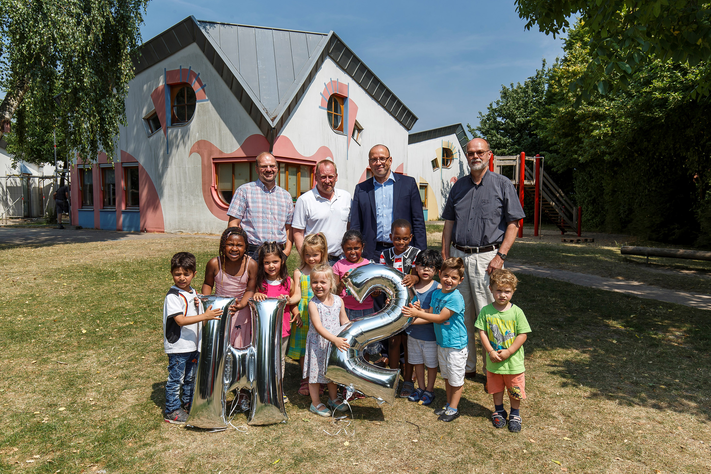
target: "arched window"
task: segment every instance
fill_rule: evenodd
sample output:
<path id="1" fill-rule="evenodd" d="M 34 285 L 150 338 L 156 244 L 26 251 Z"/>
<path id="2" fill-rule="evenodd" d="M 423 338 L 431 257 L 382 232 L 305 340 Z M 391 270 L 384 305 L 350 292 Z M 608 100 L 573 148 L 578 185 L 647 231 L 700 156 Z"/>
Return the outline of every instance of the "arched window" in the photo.
<path id="1" fill-rule="evenodd" d="M 196 105 L 196 94 L 192 87 L 188 84 L 179 84 L 177 85 L 171 86 L 171 106 L 172 112 L 171 123 L 174 124 L 186 123 L 191 120 L 194 114 Z"/>
<path id="2" fill-rule="evenodd" d="M 329 123 L 330 127 L 335 131 L 343 132 L 344 105 L 344 101 L 342 97 L 334 95 L 331 95 L 328 102 L 328 107 L 327 111 Z"/>

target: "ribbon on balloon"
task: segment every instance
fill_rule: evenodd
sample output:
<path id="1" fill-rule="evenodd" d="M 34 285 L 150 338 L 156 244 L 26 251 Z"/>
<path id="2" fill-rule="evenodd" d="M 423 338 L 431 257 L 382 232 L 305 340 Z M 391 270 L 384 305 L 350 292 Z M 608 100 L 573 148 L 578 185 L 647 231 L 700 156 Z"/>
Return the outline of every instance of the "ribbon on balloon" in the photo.
<path id="1" fill-rule="evenodd" d="M 390 267 L 372 263 L 355 269 L 342 279 L 347 290 L 361 303 L 369 294 L 378 289 L 385 292 L 390 297 L 386 306 L 373 315 L 353 320 L 340 330 L 338 337 L 345 338 L 351 347 L 345 351 L 341 351 L 332 345 L 328 361 L 326 377 L 340 384 L 369 396 L 381 399 L 392 404 L 395 398 L 400 369 L 387 369 L 378 367 L 366 362 L 363 356 L 363 349 L 369 344 L 386 339 L 409 326 L 413 320 L 401 314 L 402 308 L 410 302 L 414 293 L 402 283 L 403 274 Z"/>

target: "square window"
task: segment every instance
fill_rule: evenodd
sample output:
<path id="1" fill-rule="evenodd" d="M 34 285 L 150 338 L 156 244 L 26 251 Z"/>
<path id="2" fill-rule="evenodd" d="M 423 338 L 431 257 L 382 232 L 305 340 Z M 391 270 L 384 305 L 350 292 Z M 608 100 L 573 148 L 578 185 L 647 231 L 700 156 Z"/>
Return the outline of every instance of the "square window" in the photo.
<path id="1" fill-rule="evenodd" d="M 215 164 L 215 178 L 217 191 L 220 198 L 224 203 L 229 205 L 237 188 L 242 185 L 255 180 L 257 175 L 256 168 L 256 162 L 252 162 L 242 161 L 244 162 L 226 163 L 219 163 Z"/>
<path id="2" fill-rule="evenodd" d="M 432 169 L 435 170 L 439 169 L 440 167 L 439 163 L 439 159 L 437 158 L 436 158 L 431 161 Z"/>
<path id="3" fill-rule="evenodd" d="M 144 124 L 146 128 L 149 135 L 150 135 L 161 129 L 161 124 L 159 119 L 155 111 L 144 118 Z"/>
<path id="4" fill-rule="evenodd" d="M 364 129 L 363 128 L 359 123 L 356 119 L 352 133 L 352 138 L 359 144 L 361 144 L 361 136 Z"/>

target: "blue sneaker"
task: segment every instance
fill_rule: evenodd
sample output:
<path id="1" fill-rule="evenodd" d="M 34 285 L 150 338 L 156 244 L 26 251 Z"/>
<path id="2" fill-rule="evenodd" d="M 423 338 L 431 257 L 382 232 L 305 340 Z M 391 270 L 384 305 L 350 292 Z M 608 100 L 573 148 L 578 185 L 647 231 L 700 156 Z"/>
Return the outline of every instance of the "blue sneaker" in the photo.
<path id="1" fill-rule="evenodd" d="M 422 389 L 418 388 L 408 397 L 408 400 L 412 402 L 419 402 L 424 392 Z"/>

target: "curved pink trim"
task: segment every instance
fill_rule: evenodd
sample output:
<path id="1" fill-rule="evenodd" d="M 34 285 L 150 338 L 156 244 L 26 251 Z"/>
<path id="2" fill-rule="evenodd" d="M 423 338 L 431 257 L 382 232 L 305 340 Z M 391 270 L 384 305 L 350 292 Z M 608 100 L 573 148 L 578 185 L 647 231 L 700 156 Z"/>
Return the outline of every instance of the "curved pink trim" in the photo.
<path id="1" fill-rule="evenodd" d="M 326 84 L 322 92 L 321 103 L 321 107 L 327 108 L 328 104 L 328 100 L 332 94 L 336 94 L 344 97 L 348 97 L 349 89 L 347 84 L 335 80 L 331 80 L 330 82 Z"/>
<path id="2" fill-rule="evenodd" d="M 458 177 L 453 177 L 450 179 L 450 183 L 454 184 L 455 182 L 456 184 L 457 178 Z"/>
<path id="3" fill-rule="evenodd" d="M 139 197 L 140 227 L 141 231 L 150 232 L 157 232 L 161 233 L 165 232 L 164 221 L 164 216 L 162 210 L 161 202 L 153 182 L 143 166 L 138 161 L 139 177 Z M 121 162 L 137 162 L 138 160 L 127 152 L 121 150 Z"/>
<path id="4" fill-rule="evenodd" d="M 404 164 L 401 163 L 394 171 L 396 173 L 400 174 L 404 174 Z"/>
<path id="5" fill-rule="evenodd" d="M 272 154 L 276 157 L 278 161 L 289 161 L 289 159 L 296 160 L 296 162 L 305 162 L 314 164 L 324 159 L 329 159 L 334 160 L 332 151 L 327 146 L 322 146 L 312 155 L 308 157 L 301 154 L 296 150 L 291 140 L 287 136 L 281 135 L 275 140 Z"/>
<path id="6" fill-rule="evenodd" d="M 248 137 L 239 148 L 231 153 L 224 153 L 212 143 L 206 140 L 199 140 L 192 146 L 189 155 L 196 153 L 200 155 L 201 159 L 201 178 L 203 199 L 210 212 L 216 217 L 224 221 L 228 221 L 228 217 L 226 213 L 228 208 L 219 197 L 215 188 L 214 175 L 214 168 L 213 161 L 239 161 L 254 158 L 262 152 L 269 151 L 269 143 L 264 136 L 256 134 Z M 225 160 L 218 160 L 221 158 Z"/>
<path id="7" fill-rule="evenodd" d="M 366 168 L 363 172 L 358 182 L 358 184 L 359 184 L 363 182 L 367 179 L 367 172 L 369 168 L 367 166 Z"/>
<path id="8" fill-rule="evenodd" d="M 203 85 L 202 80 L 198 77 L 196 72 L 191 69 L 188 75 L 188 69 L 175 69 L 166 72 L 166 81 L 168 85 L 183 83 L 191 84 L 196 94 L 196 101 L 208 100 Z"/>

